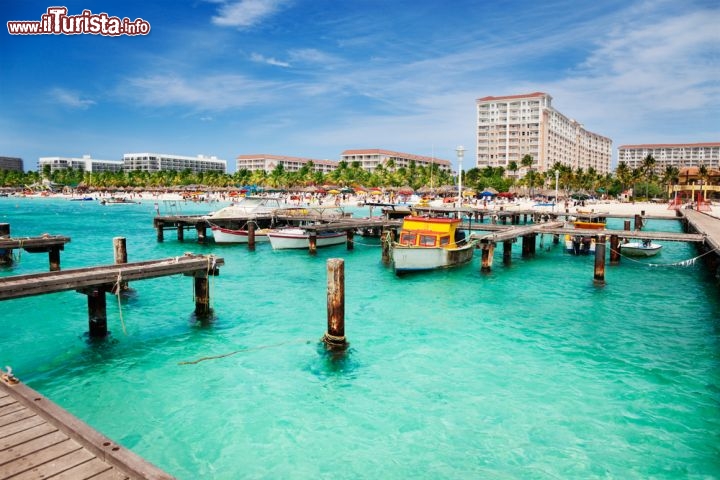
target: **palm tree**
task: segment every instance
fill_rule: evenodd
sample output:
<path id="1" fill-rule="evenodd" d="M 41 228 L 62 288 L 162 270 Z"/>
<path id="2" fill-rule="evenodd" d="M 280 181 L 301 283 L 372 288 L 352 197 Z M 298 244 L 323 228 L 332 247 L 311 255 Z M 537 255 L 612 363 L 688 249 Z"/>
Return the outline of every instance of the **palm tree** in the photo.
<path id="1" fill-rule="evenodd" d="M 709 173 L 707 168 L 704 164 L 699 166 L 698 173 L 701 180 L 701 184 L 700 185 L 702 198 L 703 202 L 705 199 L 705 195 L 702 189 L 702 185 L 707 185 L 709 177 Z"/>
<path id="2" fill-rule="evenodd" d="M 631 176 L 631 172 L 629 167 L 625 161 L 620 161 L 616 169 L 616 177 L 620 183 L 622 191 L 626 190 L 626 185 L 630 182 Z"/>
<path id="3" fill-rule="evenodd" d="M 670 186 L 675 184 L 677 182 L 679 175 L 679 170 L 676 166 L 668 165 L 665 169 L 662 179 L 663 184 L 666 186 L 666 192 L 668 192 L 668 197 L 670 194 Z"/>
<path id="4" fill-rule="evenodd" d="M 530 191 L 530 195 L 532 196 L 532 192 L 534 183 L 534 172 L 532 168 L 534 161 L 532 155 L 527 154 L 522 157 L 521 161 L 521 165 L 527 168 L 526 178 L 527 178 Z"/>
<path id="5" fill-rule="evenodd" d="M 648 154 L 643 161 L 642 170 L 644 175 L 646 179 L 646 200 L 649 196 L 649 184 L 652 179 L 654 175 L 654 169 L 656 162 L 652 154 Z"/>
<path id="6" fill-rule="evenodd" d="M 516 179 L 516 175 L 519 168 L 517 162 L 513 160 L 508 163 L 508 167 L 507 170 L 513 173 L 513 179 Z"/>

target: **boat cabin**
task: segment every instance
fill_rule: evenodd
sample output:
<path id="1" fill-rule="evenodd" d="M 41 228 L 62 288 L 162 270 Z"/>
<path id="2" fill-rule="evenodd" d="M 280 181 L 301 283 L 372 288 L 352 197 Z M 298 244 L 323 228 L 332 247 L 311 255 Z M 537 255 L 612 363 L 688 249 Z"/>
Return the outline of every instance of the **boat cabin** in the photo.
<path id="1" fill-rule="evenodd" d="M 445 248 L 457 248 L 456 243 L 464 238 L 464 232 L 457 229 L 461 223 L 461 219 L 409 216 L 404 218 L 398 242 L 397 243 L 402 246 L 413 247 L 411 246 L 430 248 L 436 247 Z"/>

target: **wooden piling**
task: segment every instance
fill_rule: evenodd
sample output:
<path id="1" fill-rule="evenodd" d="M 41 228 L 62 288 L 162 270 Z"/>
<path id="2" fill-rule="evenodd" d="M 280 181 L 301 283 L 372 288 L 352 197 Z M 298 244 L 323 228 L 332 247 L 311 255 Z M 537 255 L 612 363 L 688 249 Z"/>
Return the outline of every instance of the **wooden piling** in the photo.
<path id="1" fill-rule="evenodd" d="M 482 244 L 481 271 L 487 272 L 491 270 L 493 260 L 495 245 L 493 242 Z"/>
<path id="2" fill-rule="evenodd" d="M 180 241 L 184 241 L 184 226 L 182 223 L 178 223 L 176 224 L 177 236 L 177 240 Z"/>
<path id="3" fill-rule="evenodd" d="M 626 231 L 630 231 L 631 229 L 631 221 L 629 220 L 625 220 L 624 223 L 624 230 Z"/>
<path id="4" fill-rule="evenodd" d="M 209 297 L 210 297 L 208 275 L 197 275 L 194 277 L 195 307 L 195 314 L 199 317 L 204 317 L 209 315 L 211 311 Z"/>
<path id="5" fill-rule="evenodd" d="M 391 230 L 382 229 L 381 236 L 382 263 L 387 265 L 391 262 L 390 253 L 390 247 L 392 243 L 392 235 Z"/>
<path id="6" fill-rule="evenodd" d="M 506 240 L 504 241 L 503 242 L 503 264 L 508 265 L 512 264 L 511 263 L 512 249 L 512 245 L 513 241 L 511 240 Z"/>
<path id="7" fill-rule="evenodd" d="M 309 253 L 314 256 L 317 252 L 317 232 L 312 230 L 309 234 Z"/>
<path id="8" fill-rule="evenodd" d="M 8 223 L 0 223 L 0 237 L 10 237 L 10 224 Z"/>
<path id="9" fill-rule="evenodd" d="M 620 255 L 619 238 L 617 235 L 610 235 L 610 265 L 615 265 L 619 264 L 621 259 Z"/>
<path id="10" fill-rule="evenodd" d="M 93 338 L 101 338 L 107 336 L 108 331 L 107 326 L 106 296 L 106 292 L 104 288 L 100 287 L 87 292 L 82 292 L 87 294 L 89 335 Z"/>
<path id="11" fill-rule="evenodd" d="M 342 348 L 347 345 L 345 334 L 345 321 L 344 317 L 345 309 L 344 276 L 344 260 L 340 258 L 332 258 L 327 261 L 327 330 L 322 339 L 326 346 L 333 348 Z"/>
<path id="12" fill-rule="evenodd" d="M 642 218 L 641 216 L 636 214 L 634 217 L 634 230 L 639 231 L 642 229 L 643 223 Z"/>
<path id="13" fill-rule="evenodd" d="M 523 235 L 522 238 L 522 257 L 526 257 L 530 255 L 530 236 L 528 235 Z"/>
<path id="14" fill-rule="evenodd" d="M 113 240 L 114 254 L 114 258 L 115 264 L 126 264 L 128 261 L 126 243 L 126 237 L 114 237 Z M 128 290 L 128 282 L 121 280 L 119 285 L 116 286 L 119 287 L 120 291 L 124 291 Z M 113 293 L 117 293 L 117 291 L 113 290 Z"/>
<path id="15" fill-rule="evenodd" d="M 198 242 L 199 243 L 205 243 L 206 239 L 206 230 L 207 224 L 204 222 L 200 222 L 202 223 L 197 223 L 195 226 L 197 232 Z"/>
<path id="16" fill-rule="evenodd" d="M 250 251 L 254 251 L 256 246 L 255 229 L 255 223 L 251 221 L 247 223 L 248 239 L 248 248 Z"/>
<path id="17" fill-rule="evenodd" d="M 49 262 L 49 267 L 50 271 L 60 271 L 60 247 L 52 247 L 48 250 Z"/>
<path id="18" fill-rule="evenodd" d="M 354 231 L 350 229 L 346 232 L 347 239 L 346 242 L 346 246 L 347 250 L 353 250 L 354 248 Z"/>
<path id="19" fill-rule="evenodd" d="M 531 233 L 533 234 L 528 235 L 529 239 L 529 255 L 534 256 L 536 252 L 536 246 L 537 242 L 536 240 L 537 234 L 535 233 Z"/>
<path id="20" fill-rule="evenodd" d="M 605 260 L 606 240 L 604 235 L 601 235 L 596 238 L 595 250 L 594 273 L 594 283 L 597 285 L 605 285 Z"/>
<path id="21" fill-rule="evenodd" d="M 156 241 L 160 243 L 164 242 L 164 229 L 162 223 L 160 223 L 156 222 Z"/>
<path id="22" fill-rule="evenodd" d="M 13 250 L 9 248 L 5 249 L 0 249 L 0 265 L 8 265 L 12 264 L 13 258 L 12 254 Z M 10 223 L 0 223 L 0 238 L 5 237 L 10 237 Z"/>

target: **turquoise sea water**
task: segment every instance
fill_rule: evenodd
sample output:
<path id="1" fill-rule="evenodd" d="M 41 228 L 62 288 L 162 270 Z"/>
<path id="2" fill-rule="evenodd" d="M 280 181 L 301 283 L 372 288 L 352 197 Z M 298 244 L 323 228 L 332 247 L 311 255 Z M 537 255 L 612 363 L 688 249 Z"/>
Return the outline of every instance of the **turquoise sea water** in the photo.
<path id="1" fill-rule="evenodd" d="M 191 278 L 178 276 L 133 282 L 134 293 L 120 304 L 108 294 L 109 340 L 88 342 L 86 296 L 71 292 L 0 302 L 0 365 L 12 365 L 18 377 L 100 431 L 179 478 L 338 478 L 647 479 L 720 478 L 720 304 L 717 283 L 700 262 L 688 267 L 651 267 L 646 264 L 670 264 L 699 255 L 692 245 L 668 242 L 659 256 L 639 262 L 623 259 L 620 266 L 606 266 L 606 286 L 593 286 L 593 257 L 573 257 L 545 237 L 534 258 L 521 259 L 521 243 L 514 244 L 512 266 L 502 265 L 502 248 L 497 248 L 492 272 L 479 272 L 479 252 L 471 264 L 452 270 L 397 277 L 382 263 L 378 241 L 357 237 L 356 249 L 349 252 L 342 246 L 320 249 L 314 258 L 303 251 L 273 251 L 263 243 L 252 253 L 242 246 L 198 245 L 193 231 L 181 243 L 167 230 L 164 243 L 157 243 L 152 225 L 153 205 L 103 207 L 94 202 L 70 202 L 66 200 L 0 198 L 0 222 L 10 223 L 13 237 L 58 233 L 73 238 L 61 254 L 62 269 L 113 263 L 112 237 L 126 236 L 129 261 L 167 258 L 188 252 L 217 254 L 226 260 L 219 276 L 211 279 L 212 322 L 195 322 Z M 326 328 L 326 260 L 335 257 L 345 258 L 347 354 L 337 358 L 326 353 L 319 341 Z M 23 253 L 15 266 L 0 269 L 0 276 L 48 271 L 48 255 Z M 647 230 L 681 231 L 678 222 L 650 220 Z M 206 212 L 218 205 L 189 204 L 184 212 Z M 230 353 L 234 354 L 190 364 L 182 363 Z M 622 220 L 609 220 L 610 228 L 622 228 Z"/>

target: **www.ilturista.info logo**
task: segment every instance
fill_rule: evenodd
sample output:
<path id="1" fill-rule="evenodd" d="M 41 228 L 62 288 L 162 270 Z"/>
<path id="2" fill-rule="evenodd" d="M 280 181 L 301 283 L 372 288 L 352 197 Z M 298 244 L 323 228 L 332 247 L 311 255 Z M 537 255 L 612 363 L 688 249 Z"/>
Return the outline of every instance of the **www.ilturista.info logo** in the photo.
<path id="1" fill-rule="evenodd" d="M 129 35 L 147 35 L 150 31 L 150 24 L 141 18 L 136 19 L 132 21 L 127 18 L 112 17 L 105 13 L 94 14 L 88 9 L 82 11 L 81 15 L 67 15 L 67 7 L 49 7 L 46 14 L 42 15 L 40 21 L 7 21 L 8 32 L 12 35 L 23 35 L 64 34 L 68 35 L 81 34 L 88 34 L 112 36 Z"/>

